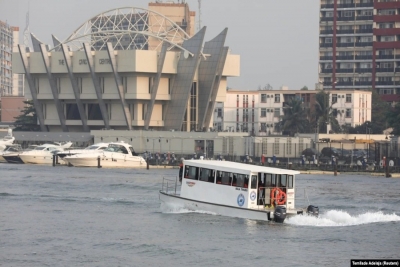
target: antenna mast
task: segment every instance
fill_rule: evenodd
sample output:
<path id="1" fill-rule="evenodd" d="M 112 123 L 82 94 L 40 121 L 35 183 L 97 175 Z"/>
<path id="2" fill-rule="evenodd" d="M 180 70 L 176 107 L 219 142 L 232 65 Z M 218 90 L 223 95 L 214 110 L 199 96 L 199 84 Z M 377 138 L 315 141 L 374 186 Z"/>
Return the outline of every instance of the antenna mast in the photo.
<path id="1" fill-rule="evenodd" d="M 198 20 L 198 30 L 202 29 L 201 28 L 201 0 L 198 0 L 198 9 L 199 13 Z"/>

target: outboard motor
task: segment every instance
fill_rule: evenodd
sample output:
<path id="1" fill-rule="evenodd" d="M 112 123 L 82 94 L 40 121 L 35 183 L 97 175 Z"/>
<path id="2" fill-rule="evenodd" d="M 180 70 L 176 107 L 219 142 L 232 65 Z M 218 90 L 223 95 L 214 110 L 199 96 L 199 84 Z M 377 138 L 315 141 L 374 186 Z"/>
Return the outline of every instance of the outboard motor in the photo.
<path id="1" fill-rule="evenodd" d="M 307 214 L 310 215 L 318 217 L 319 213 L 319 208 L 317 206 L 309 205 L 307 208 Z"/>
<path id="2" fill-rule="evenodd" d="M 284 219 L 285 221 L 286 215 L 286 207 L 284 206 L 277 206 L 274 211 L 274 218 L 273 218 L 275 222 L 279 223 L 283 223 Z"/>

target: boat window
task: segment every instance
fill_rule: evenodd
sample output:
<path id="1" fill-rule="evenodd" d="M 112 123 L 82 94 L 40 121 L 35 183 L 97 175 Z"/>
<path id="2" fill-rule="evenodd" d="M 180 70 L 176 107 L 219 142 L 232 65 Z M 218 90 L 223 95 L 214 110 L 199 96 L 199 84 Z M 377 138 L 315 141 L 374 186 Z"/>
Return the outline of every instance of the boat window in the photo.
<path id="1" fill-rule="evenodd" d="M 294 178 L 293 180 L 293 175 L 289 175 L 288 178 L 288 189 L 292 189 L 293 188 L 293 184 Z"/>
<path id="2" fill-rule="evenodd" d="M 244 177 L 243 182 L 243 186 L 241 187 L 248 188 L 249 180 L 249 175 L 243 175 L 243 179 Z"/>
<path id="3" fill-rule="evenodd" d="M 217 175 L 216 182 L 217 184 L 221 184 L 222 182 L 222 178 L 223 172 L 221 171 L 217 171 Z"/>
<path id="4" fill-rule="evenodd" d="M 287 185 L 287 179 L 286 181 L 287 175 L 285 174 L 283 175 L 281 175 L 280 183 L 279 187 L 286 187 Z"/>
<path id="5" fill-rule="evenodd" d="M 252 175 L 251 178 L 251 187 L 252 189 L 256 189 L 257 187 L 257 175 Z"/>
<path id="6" fill-rule="evenodd" d="M 198 178 L 197 172 L 198 168 L 191 166 L 185 166 L 185 178 L 197 180 Z"/>
<path id="7" fill-rule="evenodd" d="M 275 176 L 272 174 L 265 174 L 265 187 L 275 187 L 276 183 L 275 180 Z"/>
<path id="8" fill-rule="evenodd" d="M 222 184 L 227 185 L 231 185 L 232 179 L 232 173 L 228 172 L 222 172 Z"/>
<path id="9" fill-rule="evenodd" d="M 200 168 L 200 176 L 199 180 L 207 182 L 212 182 L 213 184 L 214 180 L 214 170 L 204 168 Z"/>

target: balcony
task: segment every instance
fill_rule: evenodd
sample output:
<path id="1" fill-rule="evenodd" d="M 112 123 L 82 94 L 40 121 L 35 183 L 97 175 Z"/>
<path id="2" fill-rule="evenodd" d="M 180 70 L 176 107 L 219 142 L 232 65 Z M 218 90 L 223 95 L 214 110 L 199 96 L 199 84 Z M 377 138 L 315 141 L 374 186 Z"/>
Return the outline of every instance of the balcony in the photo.
<path id="1" fill-rule="evenodd" d="M 320 33 L 322 36 L 323 34 L 328 35 L 333 34 L 333 30 L 321 30 Z"/>
<path id="2" fill-rule="evenodd" d="M 339 17 L 338 16 L 337 21 L 354 21 L 355 20 L 355 16 L 350 16 L 352 17 Z"/>
<path id="3" fill-rule="evenodd" d="M 377 54 L 376 59 L 395 59 L 394 55 L 378 55 Z"/>
<path id="4" fill-rule="evenodd" d="M 355 84 L 355 86 L 372 86 L 372 81 L 357 81 L 353 84 Z"/>
<path id="5" fill-rule="evenodd" d="M 337 32 L 335 33 L 340 34 L 354 34 L 354 30 L 337 30 Z"/>
<path id="6" fill-rule="evenodd" d="M 332 73 L 332 69 L 321 69 L 321 73 Z"/>
<path id="7" fill-rule="evenodd" d="M 395 68 L 393 67 L 389 67 L 391 68 L 376 68 L 376 72 L 383 73 L 381 72 L 385 72 L 394 73 L 395 72 Z"/>
<path id="8" fill-rule="evenodd" d="M 373 20 L 373 16 L 372 15 L 370 16 L 357 16 L 356 20 L 358 21 L 363 20 Z"/>
<path id="9" fill-rule="evenodd" d="M 356 55 L 355 58 L 357 60 L 371 60 L 372 62 L 372 55 Z"/>
<path id="10" fill-rule="evenodd" d="M 363 33 L 367 34 L 371 34 L 373 33 L 373 29 L 372 28 L 370 29 L 358 29 L 357 28 L 356 33 L 363 34 Z"/>
<path id="11" fill-rule="evenodd" d="M 355 71 L 355 73 L 370 73 L 372 72 L 372 68 L 356 68 Z"/>
<path id="12" fill-rule="evenodd" d="M 320 17 L 320 21 L 326 22 L 329 21 L 333 21 L 333 17 Z"/>
<path id="13" fill-rule="evenodd" d="M 356 47 L 366 47 L 371 46 L 372 48 L 373 42 L 357 42 L 356 45 Z"/>
<path id="14" fill-rule="evenodd" d="M 352 55 L 348 56 L 337 56 L 336 59 L 339 60 L 353 60 L 354 58 L 354 56 Z"/>
<path id="15" fill-rule="evenodd" d="M 322 56 L 321 55 L 320 60 L 331 60 L 334 58 L 331 56 Z"/>
<path id="16" fill-rule="evenodd" d="M 337 4 L 337 8 L 354 8 L 355 7 L 355 3 L 352 3 L 348 4 Z"/>
<path id="17" fill-rule="evenodd" d="M 332 47 L 332 43 L 320 43 L 320 47 L 326 47 L 324 48 Z"/>
<path id="18" fill-rule="evenodd" d="M 336 73 L 353 73 L 354 71 L 354 69 L 352 68 L 346 69 L 342 69 L 338 68 L 340 69 L 336 69 Z"/>
<path id="19" fill-rule="evenodd" d="M 337 47 L 354 47 L 355 45 L 355 43 L 354 42 L 350 42 L 348 43 L 337 43 Z"/>
<path id="20" fill-rule="evenodd" d="M 322 4 L 321 7 L 321 9 L 333 9 L 334 8 L 334 4 Z"/>
<path id="21" fill-rule="evenodd" d="M 369 2 L 371 3 L 361 3 L 357 4 L 357 7 L 373 7 L 374 5 L 373 1 Z"/>

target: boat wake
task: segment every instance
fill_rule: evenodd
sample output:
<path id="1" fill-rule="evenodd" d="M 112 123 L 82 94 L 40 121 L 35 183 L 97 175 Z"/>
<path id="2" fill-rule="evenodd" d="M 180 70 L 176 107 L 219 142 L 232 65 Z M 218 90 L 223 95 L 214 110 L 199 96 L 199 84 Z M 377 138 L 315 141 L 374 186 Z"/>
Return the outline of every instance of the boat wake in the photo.
<path id="1" fill-rule="evenodd" d="M 285 222 L 287 224 L 305 226 L 331 227 L 344 226 L 350 226 L 366 224 L 383 222 L 387 222 L 400 221 L 400 216 L 396 215 L 395 213 L 391 214 L 385 214 L 382 212 L 367 212 L 362 214 L 356 215 L 351 215 L 345 211 L 335 210 L 331 210 L 323 214 L 320 214 L 319 217 L 315 217 L 306 215 L 298 215 L 286 219 Z"/>
<path id="2" fill-rule="evenodd" d="M 208 214 L 213 215 L 217 215 L 217 214 L 212 212 L 200 210 L 190 210 L 186 208 L 179 205 L 175 205 L 171 204 L 161 203 L 161 207 L 160 208 L 162 213 L 175 214 L 193 213 Z"/>

